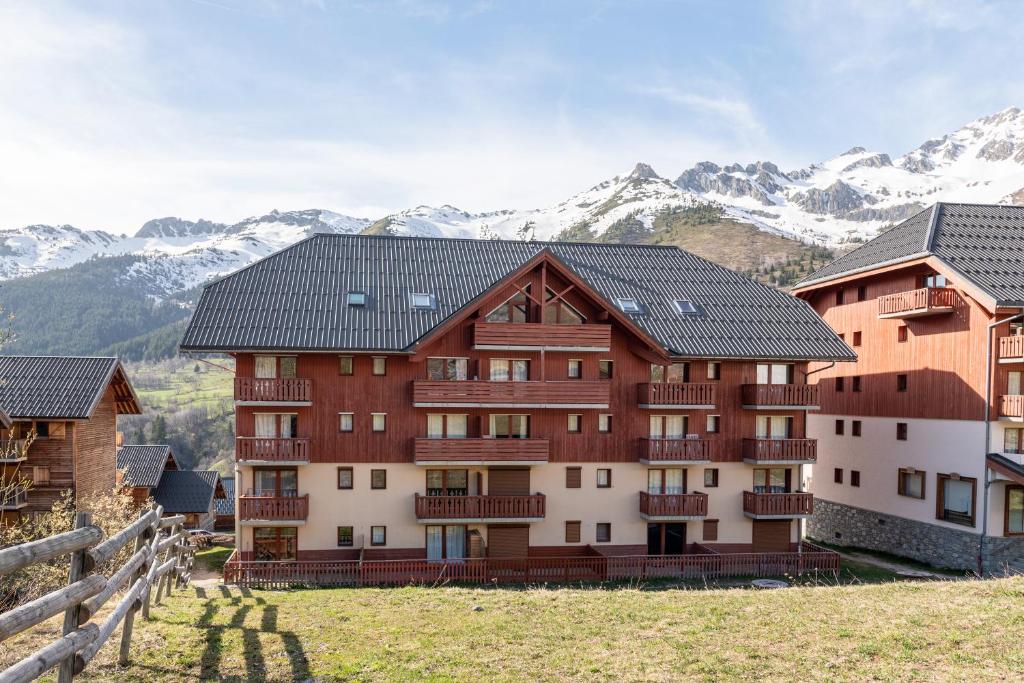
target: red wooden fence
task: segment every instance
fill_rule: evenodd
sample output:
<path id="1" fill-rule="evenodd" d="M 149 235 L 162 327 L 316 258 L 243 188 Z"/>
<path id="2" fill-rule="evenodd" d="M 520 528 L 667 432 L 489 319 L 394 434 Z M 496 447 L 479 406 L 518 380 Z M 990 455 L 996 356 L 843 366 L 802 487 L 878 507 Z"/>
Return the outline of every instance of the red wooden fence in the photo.
<path id="1" fill-rule="evenodd" d="M 933 308 L 951 308 L 955 305 L 956 293 L 954 289 L 948 288 L 922 288 L 878 297 L 878 315 L 891 315 L 925 310 Z"/>
<path id="2" fill-rule="evenodd" d="M 415 512 L 418 519 L 518 519 L 541 518 L 545 517 L 545 496 L 541 494 L 530 495 L 474 496 L 423 496 L 415 494 Z"/>
<path id="3" fill-rule="evenodd" d="M 651 494 L 641 490 L 640 495 L 640 513 L 653 517 L 700 517 L 708 515 L 708 494 L 697 492 L 686 494 Z"/>
<path id="4" fill-rule="evenodd" d="M 308 402 L 312 400 L 312 380 L 308 379 L 286 378 L 262 378 L 236 377 L 234 386 L 235 392 L 235 400 L 240 401 L 267 402 Z"/>
<path id="5" fill-rule="evenodd" d="M 813 513 L 813 494 L 804 492 L 782 493 L 756 493 L 744 490 L 743 495 L 744 511 L 755 515 L 776 516 L 788 516 L 809 515 Z"/>
<path id="6" fill-rule="evenodd" d="M 309 497 L 307 493 L 301 496 L 282 496 L 244 495 L 239 498 L 239 520 L 304 520 L 308 517 Z"/>
<path id="7" fill-rule="evenodd" d="M 466 380 L 446 381 L 414 380 L 413 385 L 413 402 L 418 405 L 427 404 L 444 406 L 451 405 L 479 406 L 494 405 L 593 405 L 608 406 L 611 382 L 574 380 L 564 381 L 500 381 Z"/>
<path id="8" fill-rule="evenodd" d="M 236 437 L 236 458 L 240 461 L 256 460 L 260 461 L 283 462 L 309 461 L 309 439 L 284 438 Z"/>
<path id="9" fill-rule="evenodd" d="M 644 383 L 638 385 L 638 403 L 642 405 L 693 406 L 714 406 L 716 402 L 716 385 L 708 383 Z"/>
<path id="10" fill-rule="evenodd" d="M 746 405 L 765 406 L 819 406 L 819 394 L 817 385 L 794 384 L 744 384 L 742 388 L 742 403 Z"/>
<path id="11" fill-rule="evenodd" d="M 812 462 L 816 460 L 816 450 L 817 441 L 813 439 L 785 439 L 745 438 L 743 442 L 743 459 L 760 462 L 765 461 L 795 461 Z"/>
<path id="12" fill-rule="evenodd" d="M 651 462 L 691 462 L 710 461 L 715 460 L 720 450 L 718 441 L 711 439 L 656 439 L 640 438 L 640 459 L 647 460 Z"/>

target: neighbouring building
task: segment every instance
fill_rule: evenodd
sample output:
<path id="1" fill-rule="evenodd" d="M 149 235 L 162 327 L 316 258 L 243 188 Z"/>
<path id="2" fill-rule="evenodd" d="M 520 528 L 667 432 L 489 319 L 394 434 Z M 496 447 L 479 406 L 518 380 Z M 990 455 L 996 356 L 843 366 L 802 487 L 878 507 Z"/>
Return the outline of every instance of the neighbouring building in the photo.
<path id="1" fill-rule="evenodd" d="M 810 486 L 815 498 L 815 512 L 809 524 L 809 535 L 820 540 L 886 551 L 940 565 L 975 569 L 982 560 L 989 570 L 1024 569 L 1024 346 L 1024 207 L 941 203 L 923 211 L 815 272 L 795 288 L 796 295 L 807 300 L 859 355 L 856 364 L 821 368 L 816 374 L 822 410 L 808 417 L 807 433 L 820 444 Z"/>
<path id="2" fill-rule="evenodd" d="M 139 400 L 117 358 L 4 356 L 0 358 L 0 405 L 13 423 L 3 431 L 3 438 L 22 439 L 34 429 L 36 437 L 28 449 L 0 462 L 0 474 L 5 482 L 30 480 L 29 489 L 11 492 L 0 503 L 4 521 L 15 521 L 22 515 L 48 511 L 64 490 L 72 490 L 77 500 L 89 495 L 114 490 L 116 481 L 117 417 L 123 414 L 140 414 Z"/>
<path id="3" fill-rule="evenodd" d="M 172 470 L 165 471 L 158 486 L 153 491 L 154 502 L 163 507 L 164 515 L 168 516 L 181 514 L 185 516 L 185 528 L 213 530 L 217 514 L 215 504 L 217 500 L 227 497 L 218 473 L 211 470 Z"/>
<path id="4" fill-rule="evenodd" d="M 153 495 L 153 491 L 158 487 L 164 472 L 178 470 L 177 463 L 169 445 L 123 445 L 117 449 L 117 468 L 122 474 L 122 484 L 129 489 L 135 503 L 141 506 Z"/>
<path id="5" fill-rule="evenodd" d="M 214 524 L 214 529 L 220 531 L 234 531 L 236 523 L 235 510 L 235 502 L 234 477 L 222 477 L 221 481 L 225 494 L 224 498 L 217 498 L 215 501 L 216 518 Z"/>
<path id="6" fill-rule="evenodd" d="M 672 555 L 693 552 L 792 552 L 799 546 L 799 520 L 813 512 L 812 495 L 801 490 L 801 465 L 815 461 L 816 443 L 805 435 L 806 413 L 818 407 L 818 388 L 805 382 L 808 361 L 851 361 L 855 355 L 806 303 L 673 247 L 352 236 L 319 234 L 206 286 L 180 346 L 184 352 L 227 353 L 235 358 L 237 540 L 241 560 L 441 559 L 581 555 Z"/>

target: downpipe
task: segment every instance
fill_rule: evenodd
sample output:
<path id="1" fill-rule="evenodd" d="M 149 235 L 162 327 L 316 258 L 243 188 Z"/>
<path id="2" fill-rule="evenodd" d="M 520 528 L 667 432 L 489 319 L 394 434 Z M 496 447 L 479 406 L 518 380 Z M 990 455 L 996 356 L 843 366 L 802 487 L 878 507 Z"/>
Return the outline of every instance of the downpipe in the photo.
<path id="1" fill-rule="evenodd" d="M 802 554 L 803 548 L 803 542 L 806 532 L 806 519 L 801 517 L 798 521 L 798 535 L 797 552 Z M 837 361 L 830 361 L 827 365 L 813 370 L 804 372 L 805 384 L 807 379 L 810 375 L 825 371 L 835 367 Z M 804 464 L 798 465 L 798 479 L 801 491 L 805 491 L 804 468 Z M 804 420 L 804 431 L 806 437 L 806 414 Z"/>

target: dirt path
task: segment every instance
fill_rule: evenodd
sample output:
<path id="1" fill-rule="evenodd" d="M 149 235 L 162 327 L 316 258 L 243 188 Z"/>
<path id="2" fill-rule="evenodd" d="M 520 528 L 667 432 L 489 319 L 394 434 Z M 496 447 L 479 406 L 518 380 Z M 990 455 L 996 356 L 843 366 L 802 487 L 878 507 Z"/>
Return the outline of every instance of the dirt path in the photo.
<path id="1" fill-rule="evenodd" d="M 872 555 L 851 551 L 844 550 L 839 552 L 841 557 L 849 560 L 882 568 L 908 578 L 924 578 L 948 580 L 954 578 L 950 575 L 929 571 L 910 564 L 904 564 L 894 560 L 881 559 Z"/>

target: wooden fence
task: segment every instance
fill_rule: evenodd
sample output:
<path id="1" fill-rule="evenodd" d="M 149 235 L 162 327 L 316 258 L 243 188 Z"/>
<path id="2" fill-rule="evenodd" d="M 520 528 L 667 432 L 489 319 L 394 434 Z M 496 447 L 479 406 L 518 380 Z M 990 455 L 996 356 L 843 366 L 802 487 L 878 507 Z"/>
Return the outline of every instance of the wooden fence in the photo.
<path id="1" fill-rule="evenodd" d="M 58 682 L 65 683 L 82 671 L 122 623 L 119 664 L 128 664 L 135 613 L 140 612 L 148 620 L 151 601 L 159 604 L 163 595 L 171 595 L 172 586 L 184 587 L 190 582 L 194 553 L 183 527 L 184 515 L 162 518 L 162 507 L 142 511 L 138 520 L 105 540 L 99 527 L 91 524 L 91 515 L 86 512 L 78 513 L 72 531 L 0 550 L 0 576 L 67 555 L 71 558 L 68 585 L 0 615 L 0 643 L 56 615 L 64 614 L 62 636 L 0 673 L 0 683 L 31 682 L 58 665 Z M 98 571 L 131 542 L 135 551 L 122 565 L 109 568 L 109 577 Z M 103 605 L 126 586 L 115 607 L 101 623 L 91 621 Z"/>

